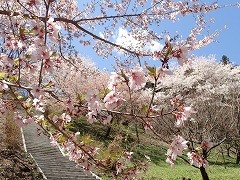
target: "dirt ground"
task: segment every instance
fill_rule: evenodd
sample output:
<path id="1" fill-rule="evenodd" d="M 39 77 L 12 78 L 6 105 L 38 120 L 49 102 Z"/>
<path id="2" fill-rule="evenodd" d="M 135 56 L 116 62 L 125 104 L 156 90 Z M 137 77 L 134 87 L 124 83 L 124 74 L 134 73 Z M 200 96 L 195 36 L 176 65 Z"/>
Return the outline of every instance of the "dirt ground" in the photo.
<path id="1" fill-rule="evenodd" d="M 43 179 L 32 159 L 30 158 L 29 154 L 24 151 L 23 145 L 22 141 L 20 128 L 11 120 L 11 116 L 8 117 L 10 118 L 0 118 L 0 180 L 41 180 Z"/>

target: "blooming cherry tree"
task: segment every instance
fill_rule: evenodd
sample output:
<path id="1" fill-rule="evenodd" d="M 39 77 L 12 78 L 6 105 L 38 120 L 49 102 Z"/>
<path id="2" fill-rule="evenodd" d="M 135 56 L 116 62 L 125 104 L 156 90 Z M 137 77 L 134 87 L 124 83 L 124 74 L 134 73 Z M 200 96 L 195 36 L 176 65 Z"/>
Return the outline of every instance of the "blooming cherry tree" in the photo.
<path id="1" fill-rule="evenodd" d="M 146 130 L 150 131 L 162 141 L 169 143 L 169 140 L 157 132 L 154 125 L 160 117 L 171 116 L 176 116 L 176 128 L 183 128 L 193 111 L 189 105 L 180 104 L 178 97 L 173 100 L 170 111 L 159 110 L 156 92 L 159 84 L 164 82 L 167 75 L 172 74 L 169 68 L 169 61 L 176 58 L 180 65 L 188 64 L 191 60 L 188 55 L 190 51 L 198 49 L 211 43 L 216 35 L 216 33 L 200 36 L 209 31 L 207 28 L 210 22 L 205 19 L 205 14 L 226 6 L 219 6 L 214 0 L 207 3 L 198 0 L 174 1 L 165 0 L 159 1 L 126 0 L 122 1 L 97 1 L 93 0 L 86 3 L 74 0 L 69 1 L 65 0 L 2 0 L 0 10 L 1 21 L 0 34 L 1 51 L 0 58 L 0 73 L 1 111 L 3 115 L 8 111 L 13 111 L 16 122 L 21 126 L 35 121 L 48 134 L 53 145 L 57 145 L 69 158 L 88 173 L 96 168 L 105 173 L 111 174 L 113 178 L 133 179 L 141 172 L 145 172 L 149 165 L 150 159 L 146 157 L 144 162 L 131 163 L 133 152 L 129 150 L 122 150 L 117 157 L 107 157 L 101 156 L 101 149 L 94 145 L 89 140 L 79 138 L 82 132 L 71 132 L 69 126 L 73 119 L 83 115 L 87 117 L 88 123 L 100 122 L 104 125 L 109 124 L 115 115 L 121 115 L 130 121 L 134 120 L 137 131 L 139 123 L 143 124 Z M 116 63 L 114 67 L 115 71 L 111 74 L 108 85 L 104 83 L 93 84 L 93 79 L 97 76 L 108 77 L 108 72 L 101 73 L 90 66 L 80 64 L 78 50 L 83 50 L 74 46 L 77 41 L 80 45 L 91 47 L 100 56 L 114 59 Z M 208 179 L 205 169 L 207 165 L 205 154 L 200 155 L 191 147 L 187 145 L 188 140 L 178 134 L 172 133 L 176 135 L 167 154 L 167 161 L 173 165 L 177 157 L 182 155 L 183 150 L 189 150 L 190 164 L 199 165 L 204 179 Z M 153 32 L 155 26 L 165 20 L 177 21 L 179 17 L 183 17 L 190 14 L 196 14 L 196 25 L 186 39 L 173 37 L 166 29 L 161 32 Z M 117 28 L 127 29 L 129 37 L 133 38 L 133 43 L 118 44 L 114 37 Z M 64 108 L 64 113 L 52 115 L 48 112 L 48 107 L 52 102 L 61 104 Z M 164 44 L 159 50 L 152 52 L 148 46 L 157 42 Z M 158 67 L 151 67 L 148 62 L 143 66 L 143 61 L 151 61 L 153 58 L 159 62 Z M 210 150 L 212 145 L 205 140 L 201 146 L 204 151 Z M 149 95 L 140 97 L 148 99 L 140 104 L 136 104 L 139 94 L 145 94 Z M 25 90 L 29 94 L 25 99 L 19 96 L 18 90 Z M 145 87 L 147 82 L 153 83 L 153 88 L 148 93 Z M 77 83 L 70 83 L 74 81 L 83 83 L 82 87 Z M 88 88 L 85 84 L 97 87 Z M 239 6 L 237 3 L 229 6 Z"/>

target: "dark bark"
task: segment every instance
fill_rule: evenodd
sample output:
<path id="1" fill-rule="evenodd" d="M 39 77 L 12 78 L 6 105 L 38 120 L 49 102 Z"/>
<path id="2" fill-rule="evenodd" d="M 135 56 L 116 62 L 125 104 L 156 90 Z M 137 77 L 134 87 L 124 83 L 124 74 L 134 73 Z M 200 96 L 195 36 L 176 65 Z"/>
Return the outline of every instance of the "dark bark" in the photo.
<path id="1" fill-rule="evenodd" d="M 112 127 L 111 126 L 113 121 L 113 117 L 110 122 L 110 126 L 108 126 L 105 136 L 105 138 L 109 137 Z"/>
<path id="2" fill-rule="evenodd" d="M 209 180 L 209 178 L 205 168 L 202 166 L 201 165 L 200 170 L 202 177 L 203 180 Z M 205 149 L 203 149 L 203 154 L 202 154 L 204 159 L 208 160 L 207 159 L 207 150 Z"/>
<path id="3" fill-rule="evenodd" d="M 238 149 L 237 151 L 236 164 L 239 164 L 240 162 L 240 150 Z"/>
<path id="4" fill-rule="evenodd" d="M 107 129 L 105 136 L 106 139 L 110 134 L 111 130 L 111 126 L 110 125 Z"/>
<path id="5" fill-rule="evenodd" d="M 201 165 L 200 169 L 202 177 L 203 180 L 209 180 L 209 178 L 205 168 L 202 166 Z"/>
<path id="6" fill-rule="evenodd" d="M 228 147 L 227 150 L 227 156 L 230 157 L 230 151 L 231 147 Z"/>

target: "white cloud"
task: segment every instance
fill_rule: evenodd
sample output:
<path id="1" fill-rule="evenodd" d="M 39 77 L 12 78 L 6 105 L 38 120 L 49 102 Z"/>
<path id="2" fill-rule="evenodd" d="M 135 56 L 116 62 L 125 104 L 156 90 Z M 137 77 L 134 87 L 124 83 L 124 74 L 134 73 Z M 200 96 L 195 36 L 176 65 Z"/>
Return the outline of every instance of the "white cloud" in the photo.
<path id="1" fill-rule="evenodd" d="M 137 50 L 150 50 L 152 52 L 159 50 L 161 50 L 163 47 L 163 45 L 158 42 L 153 40 L 151 43 L 144 40 L 138 40 L 131 35 L 129 34 L 127 30 L 120 27 L 117 34 L 114 38 L 116 39 L 115 42 L 117 44 L 122 46 L 126 48 L 129 48 Z M 138 32 L 140 33 L 144 34 L 143 35 L 147 33 L 145 32 Z"/>

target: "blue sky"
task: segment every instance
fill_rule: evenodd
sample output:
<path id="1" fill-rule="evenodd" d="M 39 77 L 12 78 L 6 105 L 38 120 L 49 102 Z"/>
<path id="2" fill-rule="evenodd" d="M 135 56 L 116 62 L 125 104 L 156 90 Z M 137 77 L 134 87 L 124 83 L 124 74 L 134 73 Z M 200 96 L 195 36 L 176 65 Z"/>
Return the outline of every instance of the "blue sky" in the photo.
<path id="1" fill-rule="evenodd" d="M 189 53 L 198 56 L 206 56 L 214 54 L 216 55 L 216 59 L 219 60 L 221 59 L 222 55 L 227 55 L 232 62 L 236 64 L 240 65 L 240 50 L 239 46 L 240 38 L 240 9 L 236 7 L 229 7 L 221 9 L 212 12 L 207 15 L 207 18 L 214 18 L 215 22 L 210 26 L 210 32 L 214 32 L 216 30 L 223 30 L 219 34 L 215 39 L 217 41 L 199 50 L 194 51 Z M 181 18 L 179 22 L 174 23 L 170 22 L 162 22 L 161 27 L 168 30 L 174 34 L 175 31 L 178 31 L 182 35 L 188 35 L 192 27 L 194 27 L 193 20 L 193 16 L 186 16 L 188 17 Z M 97 67 L 101 70 L 105 67 L 108 69 L 111 69 L 111 64 L 115 64 L 111 57 L 107 60 L 105 60 L 101 57 L 96 54 L 89 46 L 86 50 L 80 52 L 82 55 L 88 57 L 94 61 Z M 238 0 L 218 0 L 218 4 L 235 3 L 240 1 Z M 87 0 L 82 0 L 82 2 L 87 2 Z M 224 29 L 225 24 L 227 27 L 227 29 Z M 152 29 L 157 32 L 157 29 Z M 209 1 L 204 1 L 207 2 Z"/>
<path id="2" fill-rule="evenodd" d="M 227 29 L 221 31 L 217 37 L 214 39 L 218 41 L 218 42 L 213 43 L 204 48 L 200 50 L 195 52 L 196 55 L 202 55 L 206 56 L 210 54 L 216 54 L 216 59 L 221 59 L 222 55 L 227 55 L 231 61 L 235 64 L 236 64 L 240 65 L 240 49 L 239 45 L 240 39 L 240 9 L 235 7 L 227 7 L 229 8 L 220 9 L 213 12 L 208 15 L 211 16 L 215 18 L 215 23 L 211 25 L 211 30 L 218 29 L 222 29 L 226 24 L 227 28 Z M 240 1 L 233 0 L 229 0 L 229 2 L 233 3 L 234 2 L 240 2 Z"/>

